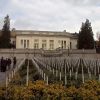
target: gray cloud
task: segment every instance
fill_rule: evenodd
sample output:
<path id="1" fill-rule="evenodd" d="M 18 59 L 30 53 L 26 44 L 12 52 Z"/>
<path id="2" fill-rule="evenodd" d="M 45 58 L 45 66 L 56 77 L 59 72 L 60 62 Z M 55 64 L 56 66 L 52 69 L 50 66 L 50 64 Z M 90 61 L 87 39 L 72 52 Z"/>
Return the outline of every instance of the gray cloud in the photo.
<path id="1" fill-rule="evenodd" d="M 100 31 L 99 28 L 100 24 L 100 1 L 98 0 L 1 0 L 0 4 L 1 6 L 1 13 L 0 18 L 1 16 L 0 23 L 0 29 L 2 26 L 2 18 L 7 14 L 9 14 L 11 19 L 11 27 L 15 27 L 17 29 L 26 29 L 43 30 L 51 30 L 62 31 L 65 29 L 70 32 L 78 32 L 81 26 L 81 22 L 84 22 L 86 18 L 90 19 L 90 20 L 92 23 L 94 33 L 97 33 L 95 32 Z M 5 6 L 2 5 L 6 4 L 5 5 Z"/>
<path id="2" fill-rule="evenodd" d="M 72 4 L 70 5 L 79 6 L 92 6 L 99 5 L 100 3 L 100 1 L 98 0 L 63 0 L 66 2 Z"/>

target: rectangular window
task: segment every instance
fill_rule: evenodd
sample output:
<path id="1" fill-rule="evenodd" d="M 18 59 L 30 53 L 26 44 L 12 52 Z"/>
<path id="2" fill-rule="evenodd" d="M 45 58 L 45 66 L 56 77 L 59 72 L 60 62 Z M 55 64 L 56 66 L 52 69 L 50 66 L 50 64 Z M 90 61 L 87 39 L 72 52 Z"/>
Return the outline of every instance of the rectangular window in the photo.
<path id="1" fill-rule="evenodd" d="M 38 43 L 34 43 L 34 49 L 39 49 L 39 44 Z"/>
<path id="2" fill-rule="evenodd" d="M 27 40 L 27 48 L 29 48 L 29 40 Z"/>
<path id="3" fill-rule="evenodd" d="M 54 40 L 50 40 L 50 50 L 53 50 L 54 48 Z"/>
<path id="4" fill-rule="evenodd" d="M 42 49 L 46 49 L 46 40 L 42 40 Z"/>
<path id="5" fill-rule="evenodd" d="M 24 48 L 26 48 L 26 40 L 24 40 Z"/>
<path id="6" fill-rule="evenodd" d="M 66 41 L 64 41 L 64 49 L 66 49 Z"/>
<path id="7" fill-rule="evenodd" d="M 62 39 L 61 44 L 62 50 L 64 48 L 63 44 L 63 40 Z"/>
<path id="8" fill-rule="evenodd" d="M 35 39 L 34 42 L 39 42 L 39 40 L 37 39 Z"/>
<path id="9" fill-rule="evenodd" d="M 39 49 L 39 41 L 40 40 L 36 39 L 34 41 L 34 49 Z"/>

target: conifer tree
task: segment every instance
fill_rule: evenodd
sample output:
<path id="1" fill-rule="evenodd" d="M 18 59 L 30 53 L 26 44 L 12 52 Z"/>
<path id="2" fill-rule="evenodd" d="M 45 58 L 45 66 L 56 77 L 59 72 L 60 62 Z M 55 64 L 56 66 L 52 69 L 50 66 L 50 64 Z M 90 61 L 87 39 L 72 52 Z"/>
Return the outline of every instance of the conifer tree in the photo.
<path id="1" fill-rule="evenodd" d="M 4 23 L 3 27 L 0 38 L 0 48 L 10 48 L 11 44 L 10 43 L 10 20 L 8 14 L 4 19 Z"/>
<path id="2" fill-rule="evenodd" d="M 78 49 L 93 49 L 94 47 L 94 42 L 93 33 L 92 29 L 91 24 L 87 18 L 85 23 L 82 23 L 82 24 L 81 28 L 79 32 L 78 43 Z"/>

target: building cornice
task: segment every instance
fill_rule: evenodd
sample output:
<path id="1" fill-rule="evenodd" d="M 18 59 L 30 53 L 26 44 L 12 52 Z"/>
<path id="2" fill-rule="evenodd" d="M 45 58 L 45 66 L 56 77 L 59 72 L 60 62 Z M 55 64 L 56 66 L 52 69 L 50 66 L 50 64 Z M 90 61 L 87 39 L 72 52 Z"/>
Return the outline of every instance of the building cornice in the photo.
<path id="1" fill-rule="evenodd" d="M 48 36 L 46 37 L 50 36 L 53 37 L 51 36 L 60 37 L 70 37 L 70 38 L 76 35 L 73 35 L 73 33 L 65 32 L 66 31 L 61 32 L 57 31 L 59 32 L 55 31 L 43 31 L 29 30 L 15 30 L 16 35 L 19 36 L 28 36 L 26 35 L 30 36 L 34 36 L 32 35 L 37 36 Z"/>

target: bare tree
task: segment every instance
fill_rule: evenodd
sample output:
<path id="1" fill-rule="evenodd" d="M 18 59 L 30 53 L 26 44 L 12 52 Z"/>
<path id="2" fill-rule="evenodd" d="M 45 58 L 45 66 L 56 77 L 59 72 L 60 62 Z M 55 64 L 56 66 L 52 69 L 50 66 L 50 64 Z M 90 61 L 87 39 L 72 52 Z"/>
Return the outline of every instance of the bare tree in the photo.
<path id="1" fill-rule="evenodd" d="M 97 32 L 96 35 L 98 41 L 100 41 L 100 32 Z"/>

